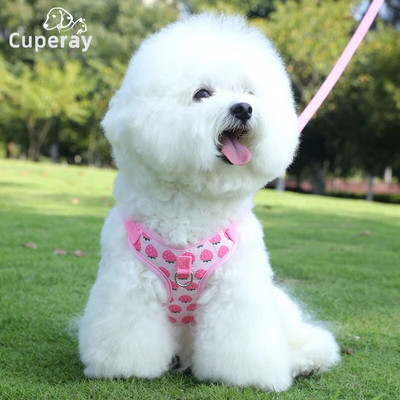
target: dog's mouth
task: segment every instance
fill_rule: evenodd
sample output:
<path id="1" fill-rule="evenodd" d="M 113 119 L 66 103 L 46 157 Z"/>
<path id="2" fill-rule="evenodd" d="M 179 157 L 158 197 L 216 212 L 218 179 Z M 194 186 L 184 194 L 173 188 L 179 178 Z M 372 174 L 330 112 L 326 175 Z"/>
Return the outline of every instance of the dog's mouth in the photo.
<path id="1" fill-rule="evenodd" d="M 245 140 L 249 133 L 249 130 L 245 127 L 240 127 L 229 130 L 224 130 L 219 136 L 218 141 L 221 145 L 219 146 L 219 150 L 223 159 L 231 164 L 235 165 L 240 166 L 247 164 L 251 159 L 252 155 L 249 149 L 245 145 L 241 143 Z"/>

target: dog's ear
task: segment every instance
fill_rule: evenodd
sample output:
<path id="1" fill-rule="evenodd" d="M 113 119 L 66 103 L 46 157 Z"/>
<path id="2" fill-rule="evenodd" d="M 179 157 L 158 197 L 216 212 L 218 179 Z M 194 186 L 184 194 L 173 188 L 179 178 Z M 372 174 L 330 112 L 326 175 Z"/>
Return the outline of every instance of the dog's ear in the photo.
<path id="1" fill-rule="evenodd" d="M 62 29 L 63 28 L 66 28 L 70 26 L 73 22 L 73 16 L 67 11 L 63 9 L 61 9 L 59 11 L 61 20 L 60 24 Z"/>
<path id="2" fill-rule="evenodd" d="M 56 25 L 59 32 L 63 27 L 64 17 L 64 14 L 62 10 L 57 10 L 59 14 L 59 19 L 60 17 L 59 23 Z"/>

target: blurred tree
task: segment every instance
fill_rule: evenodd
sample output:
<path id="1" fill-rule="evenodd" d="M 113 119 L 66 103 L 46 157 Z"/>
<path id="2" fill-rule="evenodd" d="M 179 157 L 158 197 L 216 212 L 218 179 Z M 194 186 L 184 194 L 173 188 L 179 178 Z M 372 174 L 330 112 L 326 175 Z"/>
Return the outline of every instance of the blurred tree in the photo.
<path id="1" fill-rule="evenodd" d="M 346 138 L 346 144 L 353 149 L 354 154 L 358 154 L 353 161 L 354 165 L 358 168 L 365 171 L 370 180 L 377 175 L 383 176 L 386 167 L 398 164 L 400 157 L 400 76 L 399 72 L 400 54 L 400 49 L 399 45 L 400 33 L 391 26 L 385 26 L 378 24 L 377 29 L 371 32 L 364 46 L 363 51 L 356 59 L 351 78 L 348 82 L 346 93 L 346 98 L 337 100 L 343 105 L 339 110 L 347 114 L 353 126 L 352 134 Z M 341 122 L 343 126 L 346 122 L 343 118 Z"/>
<path id="2" fill-rule="evenodd" d="M 195 13 L 207 11 L 224 12 L 229 14 L 238 13 L 245 15 L 250 18 L 267 18 L 271 12 L 275 10 L 275 3 L 284 2 L 284 0 L 213 0 L 186 0 L 186 4 L 190 12 Z"/>
<path id="3" fill-rule="evenodd" d="M 0 65 L 3 78 L 0 90 L 3 102 L 0 111 L 0 120 L 4 126 L 8 121 L 23 121 L 26 127 L 29 139 L 28 156 L 32 161 L 39 161 L 42 147 L 52 126 L 57 119 L 74 121 L 83 124 L 88 115 L 88 100 L 80 100 L 88 90 L 86 82 L 81 72 L 81 65 L 76 62 L 67 62 L 62 69 L 54 65 L 48 65 L 38 61 L 32 69 L 27 66 L 23 66 L 21 73 L 16 76 L 7 71 L 4 60 Z"/>
<path id="4" fill-rule="evenodd" d="M 385 24 L 394 25 L 397 29 L 400 28 L 400 0 L 386 0 L 383 4 L 379 12 L 379 16 L 381 20 L 383 20 Z M 372 1 L 373 0 L 363 0 L 358 3 L 355 15 L 356 19 L 360 19 L 364 15 Z M 373 23 L 372 29 L 376 28 L 376 23 Z"/>
<path id="5" fill-rule="evenodd" d="M 42 26 L 48 12 L 55 4 L 49 0 L 2 0 L 2 8 L 0 14 L 0 52 L 7 61 L 3 66 L 12 78 L 8 79 L 0 75 L 0 85 L 5 102 L 1 105 L 0 139 L 9 141 L 11 135 L 15 141 L 22 143 L 21 136 L 14 131 L 14 126 L 23 124 L 26 128 L 26 135 L 31 138 L 30 157 L 34 153 L 33 147 L 39 147 L 41 152 L 52 155 L 57 159 L 58 148 L 62 157 L 72 160 L 76 154 L 82 155 L 84 161 L 99 164 L 110 161 L 109 147 L 100 130 L 99 124 L 112 94 L 118 87 L 131 55 L 145 37 L 167 23 L 177 19 L 179 15 L 178 3 L 174 0 L 153 2 L 137 0 L 99 0 L 95 2 L 87 0 L 65 0 L 61 6 L 67 10 L 76 18 L 85 18 L 88 29 L 84 36 L 93 35 L 92 43 L 88 51 L 84 53 L 77 49 L 63 48 L 34 50 L 20 47 L 16 49 L 9 46 L 8 38 L 11 33 L 17 31 L 22 35 L 30 36 L 35 35 L 60 35 L 57 30 L 45 31 Z M 79 79 L 70 85 L 80 84 L 80 88 L 70 88 L 76 95 L 60 97 L 60 102 L 49 100 L 60 87 L 72 77 L 69 65 L 79 65 Z M 85 110 L 78 119 L 66 110 L 84 106 Z M 35 123 L 27 123 L 28 114 L 35 118 Z M 17 106 L 24 110 L 20 113 L 16 112 Z M 5 117 L 6 112 L 10 112 L 9 117 Z M 46 77 L 51 78 L 47 83 Z"/>
<path id="6" fill-rule="evenodd" d="M 387 9 L 387 11 L 386 15 L 384 19 L 387 23 L 391 24 L 397 28 L 398 30 L 400 27 L 400 1 L 398 0 L 386 0 L 385 5 Z"/>
<path id="7" fill-rule="evenodd" d="M 56 157 L 58 147 L 62 157 L 72 161 L 76 155 L 82 155 L 84 162 L 99 164 L 109 159 L 109 147 L 98 126 L 113 92 L 118 87 L 131 54 L 147 35 L 179 17 L 180 13 L 213 10 L 247 15 L 252 23 L 266 32 L 274 41 L 282 54 L 292 79 L 299 110 L 303 109 L 318 89 L 350 38 L 358 22 L 354 19 L 357 9 L 370 0 L 230 0 L 167 0 L 97 0 L 65 0 L 61 5 L 76 17 L 85 17 L 88 29 L 86 35 L 93 35 L 93 40 L 90 48 L 85 54 L 76 49 L 44 49 L 36 53 L 31 49 L 13 49 L 8 44 L 8 35 L 16 31 L 26 35 L 53 35 L 58 33 L 45 31 L 42 27 L 46 14 L 55 5 L 49 0 L 3 0 L 0 15 L 0 51 L 3 56 L 0 66 L 0 139 L 10 142 L 14 141 L 22 149 L 29 148 L 32 156 L 35 147 Z M 371 174 L 380 174 L 385 166 L 392 165 L 395 174 L 400 174 L 399 139 L 399 76 L 397 72 L 400 59 L 398 42 L 399 32 L 396 27 L 399 22 L 400 0 L 386 0 L 385 25 L 379 23 L 374 26 L 332 93 L 304 131 L 300 151 L 292 170 L 298 177 L 313 176 L 315 190 L 324 193 L 324 174 L 348 175 L 363 170 Z M 73 86 L 66 95 L 62 96 L 62 85 L 67 82 Z M 28 131 L 31 139 L 29 147 Z"/>
<path id="8" fill-rule="evenodd" d="M 391 25 L 385 26 L 378 24 L 374 31 L 370 32 L 334 89 L 318 112 L 303 132 L 299 156 L 291 169 L 299 178 L 304 172 L 313 176 L 313 186 L 316 193 L 324 194 L 324 175 L 329 172 L 343 176 L 362 169 L 369 174 L 381 173 L 385 166 L 389 165 L 399 158 L 399 122 L 398 97 L 399 77 L 397 72 L 400 59 L 398 46 L 399 34 Z M 303 109 L 318 89 L 338 58 L 351 36 L 357 24 L 353 17 L 354 8 L 359 2 L 350 2 L 342 0 L 329 0 L 325 1 L 311 0 L 288 1 L 284 4 L 276 4 L 276 12 L 272 13 L 270 20 L 256 19 L 255 23 L 264 30 L 274 41 L 282 54 L 293 82 L 299 108 Z"/>
<path id="9" fill-rule="evenodd" d="M 285 61 L 293 83 L 299 110 L 304 109 L 322 83 L 346 45 L 354 29 L 357 24 L 352 15 L 352 7 L 347 0 L 328 0 L 324 1 L 314 0 L 305 0 L 299 1 L 289 0 L 284 3 L 277 3 L 275 12 L 271 14 L 270 20 L 257 19 L 253 21 L 275 42 Z M 324 176 L 328 172 L 330 159 L 336 152 L 334 146 L 336 142 L 335 133 L 335 127 L 325 122 L 324 113 L 328 110 L 336 107 L 330 95 L 316 116 L 303 131 L 303 142 L 299 153 L 299 157 L 293 169 L 299 179 L 304 168 L 310 173 L 313 179 L 313 188 L 315 193 L 324 194 L 325 190 Z M 338 84 L 335 88 L 335 92 L 341 91 L 343 87 Z"/>

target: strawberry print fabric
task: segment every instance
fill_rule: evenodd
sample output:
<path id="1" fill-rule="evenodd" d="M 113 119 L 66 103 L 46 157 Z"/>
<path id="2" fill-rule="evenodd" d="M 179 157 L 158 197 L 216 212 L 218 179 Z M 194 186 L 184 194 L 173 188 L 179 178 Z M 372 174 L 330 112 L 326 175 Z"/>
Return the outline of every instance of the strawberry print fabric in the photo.
<path id="1" fill-rule="evenodd" d="M 228 260 L 234 252 L 237 242 L 236 223 L 232 223 L 230 227 L 197 244 L 184 248 L 176 248 L 167 246 L 159 235 L 151 231 L 139 222 L 128 220 L 124 223 L 128 234 L 128 242 L 132 253 L 161 279 L 167 291 L 170 301 L 166 304 L 170 321 L 174 324 L 187 324 L 195 322 L 195 313 L 197 306 L 197 301 L 201 294 L 210 275 Z M 177 270 L 179 265 L 183 266 Z"/>

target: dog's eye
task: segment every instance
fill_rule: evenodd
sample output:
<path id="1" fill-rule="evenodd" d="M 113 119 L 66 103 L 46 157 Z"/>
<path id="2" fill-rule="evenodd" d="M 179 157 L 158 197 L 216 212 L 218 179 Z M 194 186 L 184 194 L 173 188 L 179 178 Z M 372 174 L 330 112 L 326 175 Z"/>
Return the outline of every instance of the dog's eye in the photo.
<path id="1" fill-rule="evenodd" d="M 194 95 L 194 99 L 196 100 L 200 100 L 204 98 L 207 98 L 211 96 L 211 93 L 206 89 L 199 89 Z"/>

